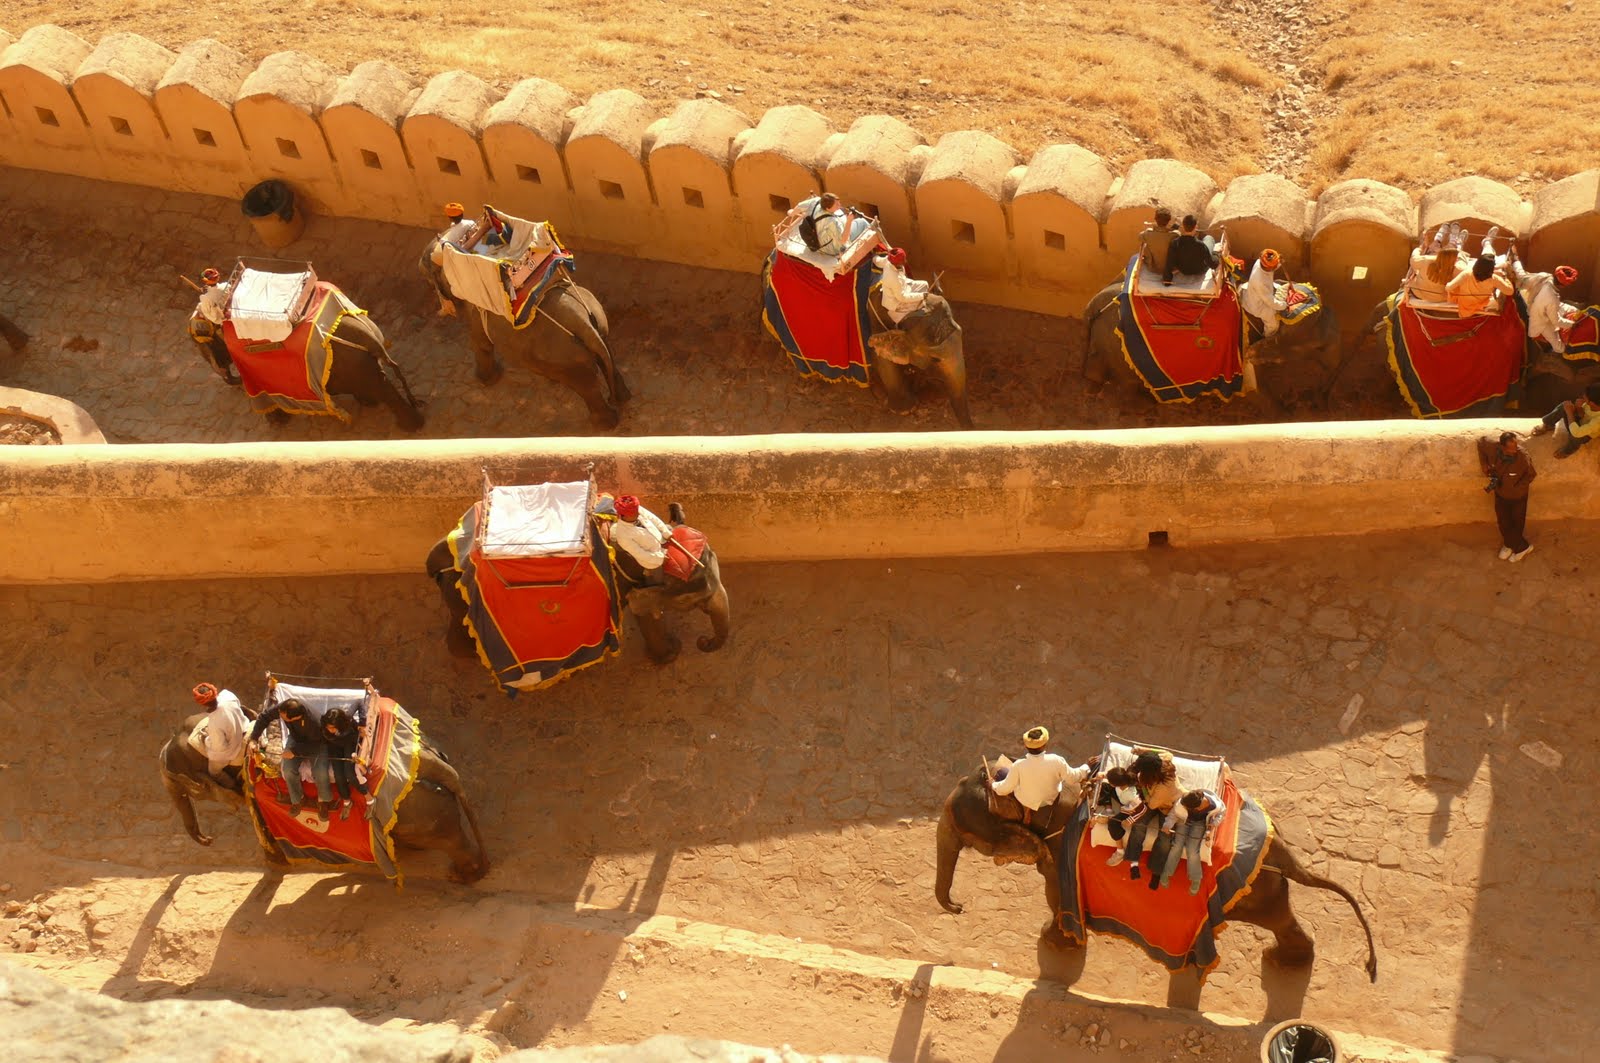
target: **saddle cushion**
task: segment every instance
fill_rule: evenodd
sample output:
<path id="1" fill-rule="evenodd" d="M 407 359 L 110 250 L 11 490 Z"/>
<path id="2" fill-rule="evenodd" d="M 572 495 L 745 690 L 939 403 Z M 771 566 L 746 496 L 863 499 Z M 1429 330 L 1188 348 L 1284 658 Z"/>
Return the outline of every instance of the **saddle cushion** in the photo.
<path id="1" fill-rule="evenodd" d="M 683 525 L 673 527 L 667 546 L 664 564 L 666 575 L 673 579 L 686 582 L 694 578 L 702 567 L 699 563 L 706 549 L 708 538 L 699 530 Z"/>

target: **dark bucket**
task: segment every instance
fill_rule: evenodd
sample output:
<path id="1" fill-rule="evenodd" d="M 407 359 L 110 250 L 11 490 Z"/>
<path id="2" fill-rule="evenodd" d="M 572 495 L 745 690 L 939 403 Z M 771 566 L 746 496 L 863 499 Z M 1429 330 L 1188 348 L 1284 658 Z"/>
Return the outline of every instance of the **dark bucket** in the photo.
<path id="1" fill-rule="evenodd" d="M 294 242 L 300 236 L 305 224 L 304 212 L 298 210 L 293 188 L 282 180 L 270 179 L 251 187 L 241 199 L 241 210 L 251 222 L 261 240 L 268 248 L 276 250 Z"/>
<path id="2" fill-rule="evenodd" d="M 1340 1058 L 1336 1044 L 1331 1033 L 1302 1020 L 1292 1020 L 1275 1026 L 1268 1034 L 1262 1046 L 1262 1063 L 1339 1063 Z"/>

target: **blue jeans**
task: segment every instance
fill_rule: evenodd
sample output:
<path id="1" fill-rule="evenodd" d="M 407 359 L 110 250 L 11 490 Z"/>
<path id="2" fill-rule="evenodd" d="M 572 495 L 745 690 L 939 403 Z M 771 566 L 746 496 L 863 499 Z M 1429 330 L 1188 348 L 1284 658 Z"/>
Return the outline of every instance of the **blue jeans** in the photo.
<path id="1" fill-rule="evenodd" d="M 356 775 L 353 754 L 348 754 L 341 751 L 333 754 L 330 758 L 333 785 L 341 800 L 349 802 L 353 790 L 366 796 L 366 790 L 359 782 Z"/>
<path id="2" fill-rule="evenodd" d="M 1125 859 L 1137 867 L 1143 852 L 1145 837 L 1152 825 L 1158 827 L 1164 818 L 1163 814 L 1147 807 L 1136 819 L 1128 823 L 1128 832 L 1124 853 Z"/>
<path id="3" fill-rule="evenodd" d="M 306 803 L 300 773 L 300 764 L 302 760 L 310 758 L 312 774 L 320 802 L 331 802 L 333 798 L 333 777 L 327 748 L 319 743 L 308 750 L 285 749 L 282 759 L 282 771 L 291 805 L 298 806 Z"/>
<path id="4" fill-rule="evenodd" d="M 1180 857 L 1187 857 L 1189 882 L 1193 885 L 1200 883 L 1202 876 L 1201 848 L 1206 832 L 1206 823 L 1203 818 L 1192 822 L 1185 820 L 1176 824 L 1170 848 L 1161 875 L 1161 884 L 1165 884 L 1175 872 Z"/>

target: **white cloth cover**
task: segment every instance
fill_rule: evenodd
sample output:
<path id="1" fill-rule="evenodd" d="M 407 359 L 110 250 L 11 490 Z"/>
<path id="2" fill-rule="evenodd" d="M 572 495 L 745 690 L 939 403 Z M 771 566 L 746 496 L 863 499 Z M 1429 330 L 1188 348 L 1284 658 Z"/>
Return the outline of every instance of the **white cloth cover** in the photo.
<path id="1" fill-rule="evenodd" d="M 239 339 L 247 341 L 283 342 L 300 321 L 315 284 L 313 272 L 273 273 L 246 268 L 241 271 L 232 293 L 229 310 L 229 318 Z"/>
<path id="2" fill-rule="evenodd" d="M 291 684 L 280 681 L 270 690 L 269 705 L 279 704 L 290 698 L 296 698 L 315 712 L 319 713 L 336 706 L 349 707 L 364 705 L 369 693 L 363 688 L 330 688 Z"/>
<path id="3" fill-rule="evenodd" d="M 1163 283 L 1161 274 L 1141 264 L 1134 286 L 1134 294 L 1147 297 L 1169 297 L 1211 299 L 1220 294 L 1221 287 L 1220 270 L 1216 268 L 1209 269 L 1201 276 L 1175 273 L 1171 285 Z"/>
<path id="4" fill-rule="evenodd" d="M 504 558 L 558 556 L 571 557 L 588 555 L 590 548 L 588 533 L 589 519 L 590 485 L 588 481 L 534 485 L 494 487 L 489 492 L 487 519 L 482 541 L 482 555 L 487 558 Z"/>
<path id="5" fill-rule="evenodd" d="M 449 290 L 454 296 L 482 309 L 505 316 L 510 293 L 498 270 L 502 262 L 515 262 L 532 252 L 535 257 L 543 257 L 555 248 L 547 222 L 533 222 L 514 217 L 497 210 L 496 215 L 510 226 L 512 235 L 508 244 L 491 248 L 480 242 L 470 252 L 442 240 L 436 247 L 436 262 L 440 265 Z"/>

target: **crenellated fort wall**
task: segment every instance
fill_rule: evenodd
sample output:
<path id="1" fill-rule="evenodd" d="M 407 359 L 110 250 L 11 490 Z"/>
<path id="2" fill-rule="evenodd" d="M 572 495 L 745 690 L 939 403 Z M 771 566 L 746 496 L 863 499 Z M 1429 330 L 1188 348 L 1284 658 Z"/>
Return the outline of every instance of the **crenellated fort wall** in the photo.
<path id="1" fill-rule="evenodd" d="M 1120 174 L 1091 152 L 1070 144 L 1042 147 L 1029 159 L 988 133 L 960 130 L 929 144 L 918 131 L 891 116 L 865 115 L 841 131 L 807 106 L 774 107 L 756 120 L 716 99 L 683 100 L 666 116 L 626 88 L 579 99 L 553 82 L 530 77 L 503 93 L 468 72 L 447 71 L 422 82 L 379 60 L 342 72 L 299 52 L 277 52 L 256 63 L 211 39 L 173 51 L 134 34 L 112 34 L 95 45 L 60 27 L 41 24 L 14 38 L 0 29 L 0 164 L 233 198 L 266 177 L 286 180 L 311 212 L 427 226 L 441 224 L 440 204 L 489 202 L 519 216 L 551 220 L 573 247 L 755 273 L 771 245 L 770 228 L 792 204 L 814 190 L 830 190 L 883 219 L 889 239 L 908 248 L 914 273 L 944 272 L 944 287 L 955 298 L 1068 316 L 1078 315 L 1089 295 L 1120 273 L 1155 202 L 1226 226 L 1236 255 L 1276 247 L 1294 276 L 1308 276 L 1354 321 L 1397 284 L 1418 234 L 1439 221 L 1463 220 L 1516 233 L 1529 266 L 1544 270 L 1566 261 L 1580 269 L 1577 299 L 1600 296 L 1600 170 L 1587 171 L 1541 188 L 1530 200 L 1494 180 L 1467 176 L 1413 196 L 1393 186 L 1361 179 L 1334 184 L 1315 199 L 1283 177 L 1240 176 L 1223 188 L 1201 171 L 1174 160 L 1141 160 Z"/>

